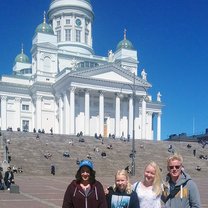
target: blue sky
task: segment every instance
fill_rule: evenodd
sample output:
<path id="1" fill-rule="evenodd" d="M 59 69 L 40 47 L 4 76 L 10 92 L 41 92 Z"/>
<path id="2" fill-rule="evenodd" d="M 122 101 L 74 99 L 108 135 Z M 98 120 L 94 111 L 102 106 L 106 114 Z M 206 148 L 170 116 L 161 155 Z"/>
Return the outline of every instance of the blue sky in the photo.
<path id="1" fill-rule="evenodd" d="M 207 91 L 208 65 L 208 0 L 137 0 L 133 1 L 119 0 L 109 0 L 101 1 L 91 0 L 95 15 L 93 30 L 93 47 L 96 54 L 106 56 L 109 49 L 115 50 L 118 42 L 123 39 L 123 32 L 125 27 L 127 30 L 127 38 L 131 41 L 138 52 L 139 66 L 139 75 L 144 67 L 146 71 L 148 80 L 153 86 L 150 92 L 156 100 L 156 92 L 160 91 L 162 95 L 162 100 L 165 105 L 162 117 L 162 138 L 167 138 L 170 134 L 186 132 L 190 135 L 195 134 L 203 133 L 208 126 L 208 95 Z M 30 57 L 31 42 L 36 28 L 43 21 L 43 12 L 48 10 L 50 0 L 11 0 L 1 2 L 0 13 L 1 24 L 0 53 L 0 74 L 11 74 L 13 62 L 16 56 L 21 50 L 21 44 L 24 43 L 24 52 Z"/>

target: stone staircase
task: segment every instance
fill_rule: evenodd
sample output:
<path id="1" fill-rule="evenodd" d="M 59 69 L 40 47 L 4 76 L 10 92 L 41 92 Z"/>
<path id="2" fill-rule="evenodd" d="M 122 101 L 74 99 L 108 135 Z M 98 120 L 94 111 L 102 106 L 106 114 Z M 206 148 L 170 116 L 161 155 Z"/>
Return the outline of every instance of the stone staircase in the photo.
<path id="1" fill-rule="evenodd" d="M 131 164 L 131 158 L 129 157 L 132 147 L 131 142 L 124 142 L 117 139 L 115 140 L 104 138 L 102 145 L 101 140 L 97 140 L 93 137 L 84 137 L 85 142 L 79 142 L 79 138 L 75 136 L 63 135 L 40 134 L 40 138 L 36 140 L 36 134 L 25 132 L 3 132 L 5 139 L 10 140 L 9 151 L 12 159 L 10 165 L 12 166 L 23 167 L 23 175 L 50 175 L 50 168 L 51 164 L 54 164 L 56 168 L 56 175 L 67 175 L 74 176 L 78 168 L 76 161 L 78 157 L 79 160 L 86 159 L 87 154 L 91 155 L 93 161 L 97 176 L 113 176 L 118 169 L 122 169 Z M 136 140 L 135 143 L 136 155 L 135 159 L 136 165 L 136 177 L 142 177 L 144 168 L 147 163 L 152 160 L 156 161 L 162 169 L 164 175 L 166 172 L 166 159 L 171 153 L 168 152 L 168 147 L 170 143 L 176 152 L 181 153 L 184 158 L 184 167 L 191 176 L 196 177 L 205 177 L 208 172 L 208 161 L 199 159 L 199 154 L 208 155 L 207 151 L 208 147 L 203 148 L 197 143 L 191 143 L 192 147 L 188 150 L 187 146 L 187 142 L 154 141 Z M 63 153 L 67 151 L 70 153 L 70 157 L 63 157 Z M 102 158 L 101 154 L 102 150 L 106 152 L 107 156 L 106 158 Z M 202 169 L 200 172 L 195 170 L 196 165 L 200 165 Z M 52 156 L 47 159 L 43 155 L 50 153 Z M 107 144 L 112 144 L 113 149 L 107 149 Z M 193 156 L 193 149 L 196 149 L 196 157 Z M 99 152 L 94 151 L 95 146 L 99 149 Z M 73 139 L 73 145 L 70 143 Z"/>

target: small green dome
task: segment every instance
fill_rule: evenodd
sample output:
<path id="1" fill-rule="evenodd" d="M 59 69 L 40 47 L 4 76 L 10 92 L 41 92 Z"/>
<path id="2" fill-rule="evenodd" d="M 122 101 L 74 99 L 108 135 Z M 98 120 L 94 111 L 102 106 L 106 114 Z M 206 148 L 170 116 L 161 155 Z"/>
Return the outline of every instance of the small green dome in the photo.
<path id="1" fill-rule="evenodd" d="M 133 44 L 132 45 L 131 41 L 129 41 L 126 37 L 126 30 L 124 30 L 124 39 L 120 41 L 117 45 L 117 48 L 116 49 L 118 50 L 122 48 L 129 49 L 131 50 L 134 49 Z"/>
<path id="2" fill-rule="evenodd" d="M 17 55 L 15 59 L 15 64 L 16 62 L 25 63 L 30 63 L 30 61 L 28 57 L 28 56 L 23 53 L 23 48 L 22 51 L 19 55 Z"/>
<path id="3" fill-rule="evenodd" d="M 120 41 L 117 46 L 117 50 L 122 49 L 120 48 L 130 49 L 134 49 L 133 45 L 129 40 L 125 39 L 125 40 Z"/>
<path id="4" fill-rule="evenodd" d="M 48 24 L 44 22 L 44 23 L 39 24 L 36 29 L 35 32 L 38 33 L 38 32 L 43 33 L 50 34 L 54 34 L 52 27 Z"/>
<path id="5" fill-rule="evenodd" d="M 38 32 L 41 33 L 52 34 L 53 36 L 54 32 L 52 28 L 49 24 L 46 23 L 46 19 L 45 15 L 46 15 L 44 11 L 44 16 L 43 23 L 39 24 L 36 29 L 35 32 L 38 33 Z"/>

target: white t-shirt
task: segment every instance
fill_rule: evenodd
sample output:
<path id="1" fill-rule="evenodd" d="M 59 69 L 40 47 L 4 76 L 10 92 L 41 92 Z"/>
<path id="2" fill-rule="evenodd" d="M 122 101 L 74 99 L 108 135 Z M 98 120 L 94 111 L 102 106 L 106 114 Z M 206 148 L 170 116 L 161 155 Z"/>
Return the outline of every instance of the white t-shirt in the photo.
<path id="1" fill-rule="evenodd" d="M 148 187 L 145 187 L 140 181 L 139 183 L 136 189 L 136 191 L 135 189 L 137 182 L 133 185 L 133 191 L 134 189 L 135 190 L 137 194 L 139 199 L 140 207 L 141 208 L 161 208 L 160 196 L 161 195 L 157 196 L 156 195 L 152 190 L 152 186 Z"/>

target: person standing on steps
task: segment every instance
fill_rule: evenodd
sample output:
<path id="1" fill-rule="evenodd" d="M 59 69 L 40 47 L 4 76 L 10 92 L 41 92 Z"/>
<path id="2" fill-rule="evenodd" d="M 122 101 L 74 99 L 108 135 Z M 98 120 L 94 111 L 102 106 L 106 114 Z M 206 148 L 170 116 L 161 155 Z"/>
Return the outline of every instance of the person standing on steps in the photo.
<path id="1" fill-rule="evenodd" d="M 82 160 L 80 163 L 79 168 L 77 172 L 75 177 L 76 179 L 71 182 L 67 188 L 64 197 L 62 208 L 107 208 L 107 204 L 103 187 L 101 183 L 95 179 L 95 172 L 93 169 L 93 164 L 91 161 L 87 160 Z"/>
<path id="2" fill-rule="evenodd" d="M 54 175 L 55 175 L 55 165 L 53 164 L 51 164 L 51 174 Z"/>
<path id="3" fill-rule="evenodd" d="M 162 185 L 162 181 L 161 172 L 159 166 L 153 161 L 152 161 L 145 167 L 144 171 L 143 180 L 141 181 L 139 181 L 133 184 L 133 190 L 135 190 L 138 196 L 140 204 L 140 208 L 161 208 L 161 203 Z"/>
<path id="4" fill-rule="evenodd" d="M 162 200 L 165 204 L 165 208 L 199 208 L 201 207 L 199 191 L 195 183 L 191 178 L 183 169 L 183 159 L 181 155 L 176 153 L 167 158 L 167 168 L 169 173 L 167 174 L 166 181 L 167 183 L 162 194 Z"/>
<path id="5" fill-rule="evenodd" d="M 115 182 L 114 186 L 108 187 L 105 192 L 106 192 L 106 197 L 108 204 L 108 208 L 140 208 L 140 205 L 139 200 L 135 191 L 133 191 L 129 180 L 129 176 L 126 170 L 122 169 L 124 170 L 118 170 L 116 174 L 115 175 Z"/>

